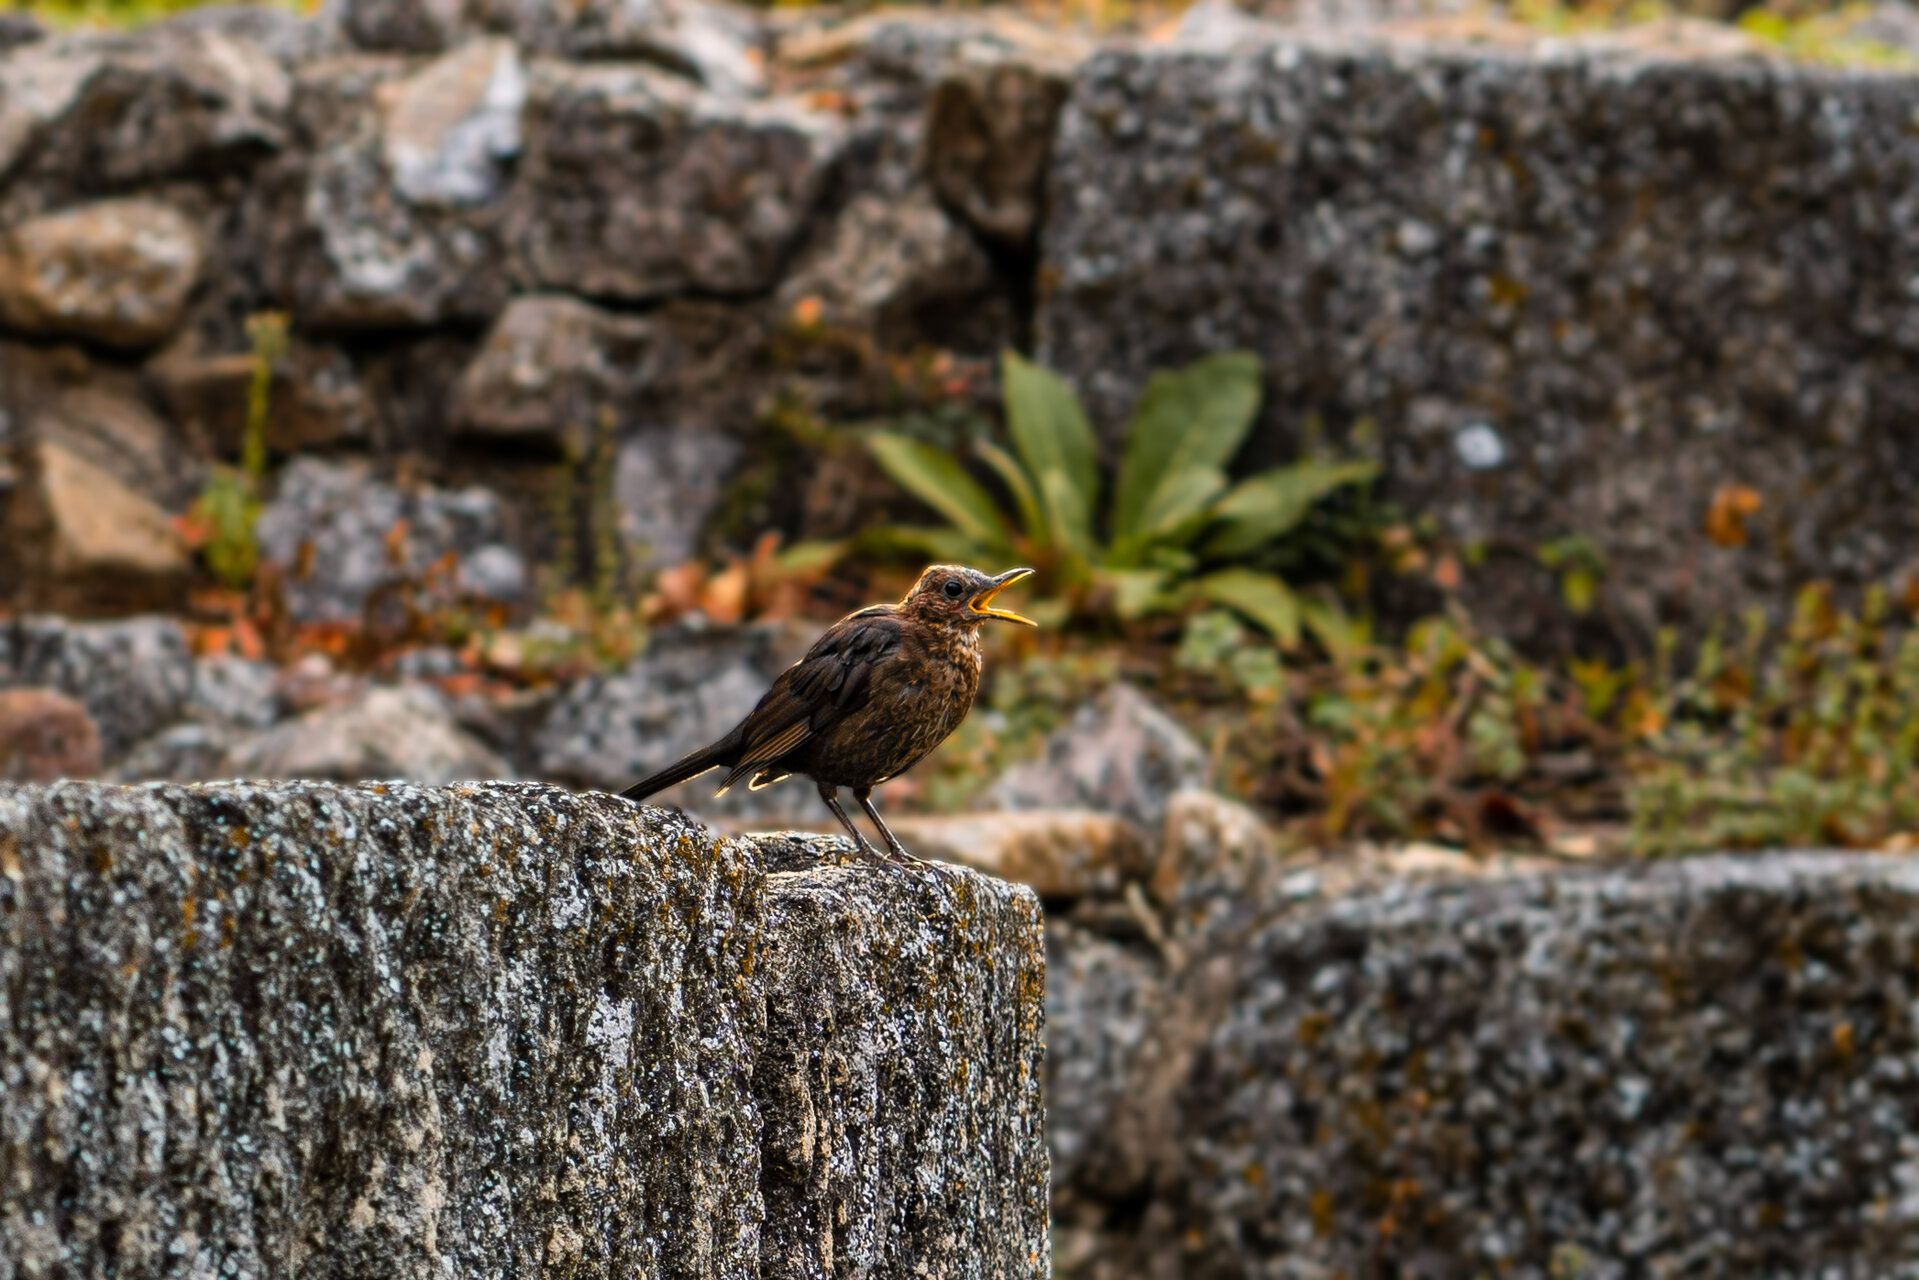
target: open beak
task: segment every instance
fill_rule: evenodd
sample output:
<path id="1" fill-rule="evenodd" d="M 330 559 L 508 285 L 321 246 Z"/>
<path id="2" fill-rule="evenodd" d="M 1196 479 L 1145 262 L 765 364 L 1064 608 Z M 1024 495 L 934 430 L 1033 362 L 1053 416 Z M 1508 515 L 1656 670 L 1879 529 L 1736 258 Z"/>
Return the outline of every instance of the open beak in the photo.
<path id="1" fill-rule="evenodd" d="M 991 608 L 991 601 L 1005 588 L 1034 573 L 1033 569 L 1023 567 L 1008 571 L 991 580 L 988 586 L 976 595 L 969 604 L 973 612 L 986 616 L 1031 626 L 1038 626 L 1036 622 L 1011 611 Z"/>

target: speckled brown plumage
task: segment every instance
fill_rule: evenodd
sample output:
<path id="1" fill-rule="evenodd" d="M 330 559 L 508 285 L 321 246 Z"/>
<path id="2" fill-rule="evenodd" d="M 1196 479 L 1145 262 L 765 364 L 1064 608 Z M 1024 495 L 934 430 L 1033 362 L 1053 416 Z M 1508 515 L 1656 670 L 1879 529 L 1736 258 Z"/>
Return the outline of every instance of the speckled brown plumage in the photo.
<path id="1" fill-rule="evenodd" d="M 1032 571 L 1020 568 L 994 577 L 961 566 L 929 566 L 901 603 L 864 608 L 830 627 L 801 660 L 783 672 L 745 720 L 723 738 L 623 792 L 636 801 L 715 768 L 727 768 L 721 792 L 745 779 L 755 789 L 796 774 L 813 779 L 824 802 L 864 850 L 872 851 L 838 802 L 838 788 L 849 787 L 897 860 L 911 859 L 870 802 L 872 788 L 906 771 L 940 744 L 966 716 L 977 692 L 983 665 L 979 628 L 989 617 L 1031 624 L 1029 620 L 990 606 L 993 595 Z"/>

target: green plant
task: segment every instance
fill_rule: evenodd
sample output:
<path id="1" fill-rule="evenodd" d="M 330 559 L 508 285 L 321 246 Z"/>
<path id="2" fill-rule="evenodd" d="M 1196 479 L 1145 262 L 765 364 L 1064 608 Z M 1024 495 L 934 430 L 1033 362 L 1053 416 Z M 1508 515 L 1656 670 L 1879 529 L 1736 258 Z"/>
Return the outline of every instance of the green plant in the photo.
<path id="1" fill-rule="evenodd" d="M 1885 593 L 1869 592 L 1856 615 L 1835 609 L 1829 588 L 1814 585 L 1803 590 L 1784 634 L 1773 641 L 1762 612 L 1748 615 L 1741 644 L 1729 646 L 1715 633 L 1702 642 L 1690 675 L 1676 681 L 1669 675 L 1675 642 L 1666 635 L 1653 675 L 1652 714 L 1643 715 L 1630 795 L 1633 846 L 1640 852 L 1659 856 L 1704 848 L 1748 848 L 1800 844 L 1869 847 L 1919 831 L 1919 632 L 1891 628 Z"/>
<path id="2" fill-rule="evenodd" d="M 267 437 L 275 362 L 286 353 L 288 324 L 285 314 L 269 312 L 251 316 L 246 327 L 253 350 L 240 467 L 215 466 L 185 522 L 190 541 L 197 546 L 204 562 L 222 585 L 234 590 L 245 590 L 253 584 L 258 567 L 257 520 L 262 509 L 267 465 Z"/>
<path id="3" fill-rule="evenodd" d="M 1302 596 L 1258 561 L 1300 527 L 1317 504 L 1338 489 L 1365 484 L 1377 471 L 1372 463 L 1303 461 L 1232 482 L 1226 470 L 1251 428 L 1259 406 L 1261 369 L 1257 358 L 1243 351 L 1220 354 L 1151 378 L 1132 414 L 1121 464 L 1102 513 L 1102 481 L 1093 431 L 1077 396 L 1058 375 L 1008 351 L 1001 362 L 1009 450 L 981 438 L 972 453 L 996 477 L 1010 501 L 1010 512 L 951 452 L 893 430 L 869 433 L 869 449 L 886 474 L 946 519 L 945 527 L 887 529 L 888 540 L 945 559 L 984 564 L 1033 563 L 1070 608 L 1101 598 L 1123 619 L 1181 613 L 1202 605 L 1224 606 L 1256 624 L 1286 646 L 1296 644 L 1303 624 L 1328 644 L 1347 641 L 1348 630 L 1333 598 Z"/>

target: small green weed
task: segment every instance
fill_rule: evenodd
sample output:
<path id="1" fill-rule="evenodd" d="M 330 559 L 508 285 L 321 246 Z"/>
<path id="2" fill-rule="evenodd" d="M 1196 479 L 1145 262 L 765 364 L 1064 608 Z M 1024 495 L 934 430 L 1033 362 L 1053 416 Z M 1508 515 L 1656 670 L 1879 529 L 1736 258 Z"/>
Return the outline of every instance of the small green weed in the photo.
<path id="1" fill-rule="evenodd" d="M 256 524 L 263 505 L 267 460 L 266 443 L 274 365 L 287 352 L 287 318 L 284 314 L 269 312 L 253 316 L 247 323 L 253 358 L 240 467 L 215 466 L 183 525 L 188 540 L 220 583 L 231 590 L 242 591 L 252 587 L 259 566 Z"/>

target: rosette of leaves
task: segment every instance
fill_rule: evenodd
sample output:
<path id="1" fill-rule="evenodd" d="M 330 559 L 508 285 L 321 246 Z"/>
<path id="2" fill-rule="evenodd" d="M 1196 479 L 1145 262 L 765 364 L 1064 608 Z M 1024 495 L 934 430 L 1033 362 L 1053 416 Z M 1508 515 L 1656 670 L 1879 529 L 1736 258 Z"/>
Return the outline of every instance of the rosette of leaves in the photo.
<path id="1" fill-rule="evenodd" d="M 1369 483 L 1377 471 L 1372 462 L 1304 460 L 1233 481 L 1228 467 L 1254 425 L 1262 390 L 1258 357 L 1238 351 L 1209 356 L 1179 370 L 1158 372 L 1150 379 L 1131 415 L 1120 467 L 1109 488 L 1103 484 L 1094 434 L 1077 395 L 1059 375 L 1008 351 L 1001 359 L 1008 448 L 983 439 L 972 445 L 976 460 L 998 480 L 1005 498 L 996 497 L 954 453 L 898 432 L 878 430 L 867 436 L 872 456 L 893 480 L 946 519 L 944 526 L 888 528 L 885 539 L 946 560 L 981 565 L 1032 563 L 1068 609 L 1105 599 L 1121 619 L 1181 614 L 1200 606 L 1224 606 L 1257 625 L 1286 647 L 1297 643 L 1303 626 L 1331 647 L 1342 642 L 1347 627 L 1335 599 L 1298 593 L 1279 576 L 1260 567 L 1270 549 L 1298 530 L 1317 504 L 1341 488 Z"/>

